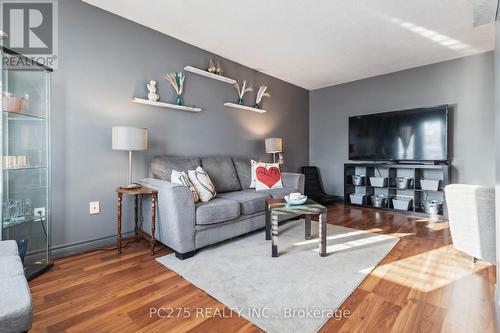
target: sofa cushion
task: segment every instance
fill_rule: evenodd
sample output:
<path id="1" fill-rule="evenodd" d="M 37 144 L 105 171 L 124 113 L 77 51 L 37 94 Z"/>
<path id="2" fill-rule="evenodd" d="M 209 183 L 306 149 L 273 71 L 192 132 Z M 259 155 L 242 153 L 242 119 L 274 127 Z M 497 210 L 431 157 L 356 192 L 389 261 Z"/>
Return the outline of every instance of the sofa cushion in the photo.
<path id="1" fill-rule="evenodd" d="M 262 190 L 258 191 L 258 193 L 267 194 L 271 196 L 272 198 L 277 199 L 282 199 L 287 195 L 294 192 L 300 192 L 296 189 L 286 188 L 277 188 L 279 189 L 274 189 Z M 245 192 L 250 191 L 252 190 L 246 190 L 248 191 L 243 191 Z"/>
<path id="2" fill-rule="evenodd" d="M 151 171 L 154 178 L 169 181 L 171 180 L 171 176 L 172 170 L 183 171 L 194 170 L 202 164 L 199 158 L 194 158 L 178 157 L 165 155 L 161 155 L 152 158 L 150 165 Z"/>
<path id="3" fill-rule="evenodd" d="M 24 272 L 23 265 L 19 256 L 14 255 L 12 256 L 0 256 L 0 278 L 3 278 L 15 276 L 19 275 L 24 276 Z"/>
<path id="4" fill-rule="evenodd" d="M 246 215 L 252 214 L 261 211 L 265 210 L 265 199 L 270 197 L 270 195 L 266 193 L 261 193 L 254 190 L 249 190 L 247 191 L 241 191 L 231 192 L 225 193 L 219 196 L 222 198 L 228 199 L 236 201 L 240 203 L 240 208 L 241 214 Z"/>
<path id="5" fill-rule="evenodd" d="M 15 256 L 19 255 L 17 242 L 14 240 L 7 240 L 3 241 L 0 241 L 0 256 L 7 256 L 5 255 L 11 256 Z"/>
<path id="6" fill-rule="evenodd" d="M 31 328 L 32 320 L 32 304 L 31 297 L 28 285 L 24 275 L 19 275 L 7 278 L 0 278 L 0 332 L 26 332 Z"/>
<path id="7" fill-rule="evenodd" d="M 200 202 L 196 203 L 196 224 L 200 225 L 213 224 L 226 221 L 238 218 L 240 215 L 240 206 L 239 202 L 233 200 L 225 199 L 220 197 L 216 197 L 208 202 Z"/>
<path id="8" fill-rule="evenodd" d="M 234 167 L 235 167 L 240 184 L 242 189 L 246 189 L 250 188 L 252 174 L 251 176 L 251 160 L 246 158 L 233 158 Z"/>
<path id="9" fill-rule="evenodd" d="M 206 157 L 201 159 L 202 166 L 209 176 L 213 183 L 217 192 L 220 193 L 242 190 L 241 189 L 240 183 L 231 157 Z"/>

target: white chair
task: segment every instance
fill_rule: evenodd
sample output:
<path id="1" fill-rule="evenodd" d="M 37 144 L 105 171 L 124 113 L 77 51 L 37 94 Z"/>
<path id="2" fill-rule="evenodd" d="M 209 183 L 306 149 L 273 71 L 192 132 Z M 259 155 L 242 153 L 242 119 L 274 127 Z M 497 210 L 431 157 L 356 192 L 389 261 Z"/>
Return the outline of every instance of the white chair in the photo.
<path id="1" fill-rule="evenodd" d="M 470 255 L 476 259 L 480 259 L 493 264 L 496 264 L 495 234 L 495 193 L 494 188 L 488 188 L 474 185 L 454 184 L 446 186 L 445 191 L 445 195 L 448 212 L 449 223 L 453 244 L 456 249 Z"/>

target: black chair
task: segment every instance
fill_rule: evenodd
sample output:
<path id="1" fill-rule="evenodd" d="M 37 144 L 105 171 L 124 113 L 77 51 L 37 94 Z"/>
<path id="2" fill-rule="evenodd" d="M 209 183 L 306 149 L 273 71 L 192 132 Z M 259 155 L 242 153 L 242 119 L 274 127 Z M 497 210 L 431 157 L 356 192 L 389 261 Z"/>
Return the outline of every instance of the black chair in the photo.
<path id="1" fill-rule="evenodd" d="M 341 198 L 337 196 L 325 193 L 322 185 L 317 167 L 313 166 L 303 166 L 301 169 L 301 173 L 305 175 L 305 187 L 304 194 L 313 200 L 323 205 L 325 205 L 337 201 L 341 200 Z"/>

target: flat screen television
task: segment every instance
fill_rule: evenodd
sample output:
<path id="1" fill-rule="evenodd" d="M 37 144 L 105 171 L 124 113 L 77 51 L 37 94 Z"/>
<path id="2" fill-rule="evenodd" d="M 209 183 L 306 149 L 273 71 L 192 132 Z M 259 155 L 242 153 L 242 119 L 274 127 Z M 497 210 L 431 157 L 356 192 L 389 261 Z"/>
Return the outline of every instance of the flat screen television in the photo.
<path id="1" fill-rule="evenodd" d="M 349 117 L 349 160 L 375 161 L 416 161 L 420 162 L 431 161 L 448 161 L 448 105 L 437 106 L 357 116 Z"/>

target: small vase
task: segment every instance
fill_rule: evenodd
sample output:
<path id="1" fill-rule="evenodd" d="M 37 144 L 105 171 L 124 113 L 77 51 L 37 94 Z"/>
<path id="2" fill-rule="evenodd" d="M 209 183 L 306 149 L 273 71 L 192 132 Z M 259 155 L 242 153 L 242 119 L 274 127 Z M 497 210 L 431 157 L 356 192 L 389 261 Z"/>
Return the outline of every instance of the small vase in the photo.
<path id="1" fill-rule="evenodd" d="M 244 101 L 243 98 L 239 98 L 238 100 L 238 104 L 241 105 L 243 105 Z"/>
<path id="2" fill-rule="evenodd" d="M 177 95 L 176 100 L 176 104 L 180 106 L 184 105 L 182 103 L 182 99 L 181 95 Z"/>
<path id="3" fill-rule="evenodd" d="M 256 109 L 260 109 L 260 106 L 258 103 L 254 104 L 253 108 L 254 107 Z"/>

